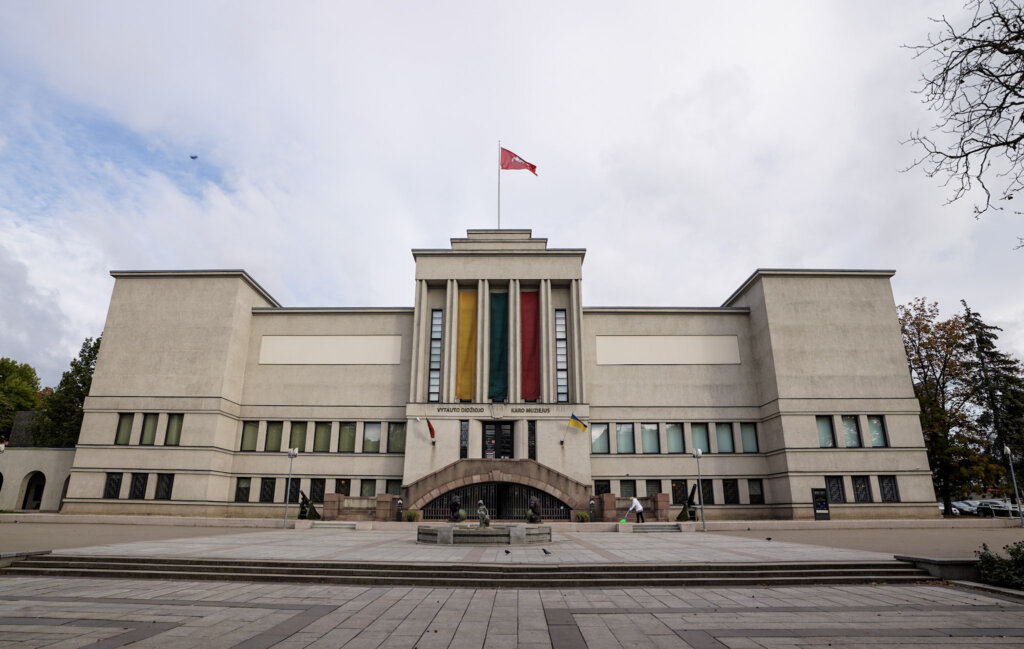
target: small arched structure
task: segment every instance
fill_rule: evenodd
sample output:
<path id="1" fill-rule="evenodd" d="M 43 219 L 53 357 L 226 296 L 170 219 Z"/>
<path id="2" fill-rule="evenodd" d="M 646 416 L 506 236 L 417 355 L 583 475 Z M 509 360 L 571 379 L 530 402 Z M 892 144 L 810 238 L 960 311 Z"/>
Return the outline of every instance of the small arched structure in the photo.
<path id="1" fill-rule="evenodd" d="M 36 510 L 40 509 L 45 489 L 46 481 L 45 475 L 40 471 L 34 471 L 25 478 L 23 497 L 21 510 Z"/>

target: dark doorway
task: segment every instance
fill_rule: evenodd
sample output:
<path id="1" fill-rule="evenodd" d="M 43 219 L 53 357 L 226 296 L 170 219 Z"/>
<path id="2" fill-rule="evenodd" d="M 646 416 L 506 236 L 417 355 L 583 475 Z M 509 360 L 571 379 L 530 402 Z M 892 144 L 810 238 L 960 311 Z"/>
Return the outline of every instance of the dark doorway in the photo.
<path id="1" fill-rule="evenodd" d="M 493 482 L 469 485 L 452 490 L 440 496 L 421 509 L 424 520 L 446 520 L 449 516 L 449 505 L 453 498 L 458 498 L 469 519 L 476 519 L 477 502 L 483 500 L 488 509 L 490 517 L 495 520 L 526 520 L 529 506 L 532 498 L 537 498 L 541 505 L 543 518 L 549 520 L 566 520 L 570 518 L 571 510 L 566 504 L 547 493 L 535 488 L 514 483 Z"/>
<path id="2" fill-rule="evenodd" d="M 22 506 L 22 510 L 36 510 L 40 509 L 46 480 L 42 473 L 37 471 L 31 474 L 27 483 Z"/>
<path id="3" fill-rule="evenodd" d="M 482 432 L 483 438 L 482 444 L 483 458 L 509 459 L 514 457 L 514 443 L 513 424 L 509 422 L 483 422 Z"/>

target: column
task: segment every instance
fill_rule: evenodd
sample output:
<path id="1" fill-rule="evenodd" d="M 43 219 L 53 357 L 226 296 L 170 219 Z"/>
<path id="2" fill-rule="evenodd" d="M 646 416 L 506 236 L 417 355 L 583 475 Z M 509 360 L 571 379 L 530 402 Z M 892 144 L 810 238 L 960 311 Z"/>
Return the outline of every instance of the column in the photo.
<path id="1" fill-rule="evenodd" d="M 582 349 L 582 312 L 581 283 L 579 279 L 573 279 L 570 285 L 570 308 L 567 326 L 571 329 L 567 331 L 568 337 L 568 347 L 570 371 L 570 401 L 576 403 L 586 403 L 585 384 L 583 374 Z"/>
<path id="2" fill-rule="evenodd" d="M 430 310 L 427 305 L 427 288 L 425 280 L 417 280 L 414 304 L 414 315 L 411 357 L 411 381 L 409 398 L 411 402 L 426 402 L 425 393 L 426 374 L 425 357 L 429 357 L 429 343 L 425 343 L 424 338 L 430 320 Z M 425 346 L 428 353 L 424 354 Z"/>
<path id="3" fill-rule="evenodd" d="M 490 303 L 489 280 L 482 279 L 477 281 L 477 354 L 475 390 L 474 402 L 488 402 L 489 359 Z"/>
<path id="4" fill-rule="evenodd" d="M 509 284 L 509 384 L 509 403 L 521 403 L 521 379 L 522 375 L 521 360 L 521 322 L 520 299 L 520 281 L 514 278 Z"/>
<path id="5" fill-rule="evenodd" d="M 442 365 L 442 392 L 441 401 L 448 403 L 455 401 L 454 396 L 457 364 L 458 298 L 458 284 L 456 280 L 448 279 L 446 287 L 446 293 L 445 316 L 443 324 L 443 347 L 444 361 Z"/>
<path id="6" fill-rule="evenodd" d="M 554 402 L 556 398 L 553 389 L 554 356 L 552 348 L 552 340 L 553 336 L 552 325 L 553 315 L 551 307 L 551 287 L 550 280 L 544 279 L 540 281 L 539 294 L 540 350 L 541 385 L 541 402 L 548 403 Z"/>

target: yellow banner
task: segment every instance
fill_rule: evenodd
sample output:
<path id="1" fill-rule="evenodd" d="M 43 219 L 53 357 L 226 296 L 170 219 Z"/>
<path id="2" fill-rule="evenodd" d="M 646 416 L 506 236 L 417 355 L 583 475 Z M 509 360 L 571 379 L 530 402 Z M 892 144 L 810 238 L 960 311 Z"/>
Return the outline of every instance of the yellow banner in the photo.
<path id="1" fill-rule="evenodd" d="M 473 400 L 475 396 L 476 348 L 477 320 L 477 294 L 473 292 L 459 292 L 459 299 L 456 394 L 457 400 Z"/>

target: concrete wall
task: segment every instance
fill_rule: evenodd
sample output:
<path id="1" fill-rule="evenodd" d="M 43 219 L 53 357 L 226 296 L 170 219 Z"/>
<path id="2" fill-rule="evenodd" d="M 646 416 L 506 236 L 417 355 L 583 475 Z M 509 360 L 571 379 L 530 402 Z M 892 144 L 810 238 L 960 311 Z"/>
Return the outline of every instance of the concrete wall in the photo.
<path id="1" fill-rule="evenodd" d="M 26 447 L 8 447 L 0 456 L 0 475 L 2 479 L 0 486 L 0 511 L 21 511 L 28 483 L 33 474 L 41 473 L 45 479 L 40 511 L 55 511 L 60 509 L 62 493 L 75 455 L 75 449 L 36 448 Z"/>

